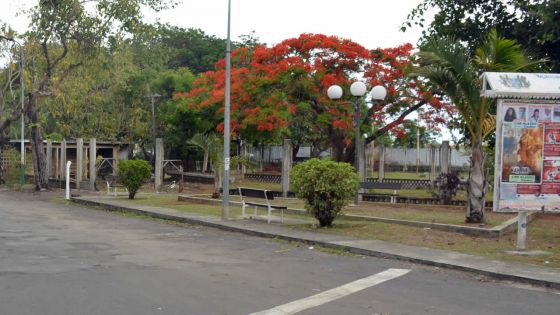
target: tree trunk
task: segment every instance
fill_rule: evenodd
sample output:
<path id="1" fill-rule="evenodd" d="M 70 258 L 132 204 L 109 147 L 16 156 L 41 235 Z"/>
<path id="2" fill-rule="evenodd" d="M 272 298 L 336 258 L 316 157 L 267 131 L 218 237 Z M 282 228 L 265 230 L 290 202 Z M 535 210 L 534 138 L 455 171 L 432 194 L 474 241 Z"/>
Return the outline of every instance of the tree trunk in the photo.
<path id="1" fill-rule="evenodd" d="M 354 139 L 350 145 L 346 147 L 345 153 L 342 162 L 350 163 L 351 164 L 357 169 L 358 169 L 358 165 L 355 165 L 356 159 L 357 150 L 356 146 L 356 142 Z"/>
<path id="2" fill-rule="evenodd" d="M 2 166 L 2 163 L 0 163 L 0 185 L 5 184 L 4 175 L 4 170 Z M 3 153 L 2 152 L 4 144 L 5 141 L 3 137 L 0 132 L 0 157 L 1 157 Z"/>
<path id="3" fill-rule="evenodd" d="M 140 148 L 145 159 L 149 160 L 151 165 L 153 166 L 155 165 L 155 161 L 154 159 L 155 155 L 151 153 L 148 152 L 146 148 L 144 143 L 140 143 Z"/>
<path id="4" fill-rule="evenodd" d="M 297 157 L 297 154 L 301 145 L 300 144 L 299 142 L 293 145 L 292 156 L 292 161 L 296 161 Z"/>
<path id="5" fill-rule="evenodd" d="M 340 162 L 345 161 L 344 149 L 345 149 L 344 139 L 344 135 L 339 131 L 332 131 L 330 134 L 330 141 L 332 153 L 331 156 L 334 161 Z"/>
<path id="6" fill-rule="evenodd" d="M 36 190 L 48 189 L 48 176 L 46 166 L 46 156 L 44 150 L 42 132 L 39 122 L 36 108 L 37 96 L 35 93 L 30 93 L 26 109 L 30 127 L 30 142 L 31 146 L 35 181 Z"/>
<path id="7" fill-rule="evenodd" d="M 471 223 L 480 223 L 484 221 L 485 195 L 487 187 L 487 181 L 485 175 L 484 168 L 485 154 L 483 150 L 481 141 L 475 141 L 472 146 L 471 163 L 469 171 L 468 193 L 467 208 L 466 222 Z"/>
<path id="8" fill-rule="evenodd" d="M 208 169 L 209 152 L 206 148 L 206 150 L 204 150 L 203 164 L 202 169 L 202 173 L 205 173 Z"/>
<path id="9" fill-rule="evenodd" d="M 212 198 L 216 199 L 220 198 L 220 191 L 222 187 L 222 178 L 220 175 L 220 171 L 216 169 L 214 169 L 214 191 L 212 195 Z M 224 194 L 227 192 L 223 192 Z"/>

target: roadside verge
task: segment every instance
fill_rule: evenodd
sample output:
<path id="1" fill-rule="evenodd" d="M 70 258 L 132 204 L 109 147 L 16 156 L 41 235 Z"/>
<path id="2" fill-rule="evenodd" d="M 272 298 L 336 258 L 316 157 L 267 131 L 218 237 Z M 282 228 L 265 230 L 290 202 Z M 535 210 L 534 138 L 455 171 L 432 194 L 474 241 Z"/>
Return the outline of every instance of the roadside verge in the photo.
<path id="1" fill-rule="evenodd" d="M 325 247 L 345 250 L 350 252 L 369 256 L 394 259 L 427 265 L 459 270 L 493 277 L 497 279 L 513 281 L 560 289 L 560 271 L 556 269 L 499 261 L 485 257 L 463 254 L 455 252 L 411 246 L 374 240 L 355 239 L 350 237 L 303 231 L 272 224 L 268 224 L 253 220 L 222 220 L 222 218 L 181 212 L 165 208 L 126 204 L 121 201 L 110 198 L 95 196 L 71 198 L 74 202 L 88 206 L 99 207 L 111 211 L 118 211 L 139 214 L 161 219 L 206 226 L 224 230 L 262 237 L 273 238 L 319 245 Z"/>

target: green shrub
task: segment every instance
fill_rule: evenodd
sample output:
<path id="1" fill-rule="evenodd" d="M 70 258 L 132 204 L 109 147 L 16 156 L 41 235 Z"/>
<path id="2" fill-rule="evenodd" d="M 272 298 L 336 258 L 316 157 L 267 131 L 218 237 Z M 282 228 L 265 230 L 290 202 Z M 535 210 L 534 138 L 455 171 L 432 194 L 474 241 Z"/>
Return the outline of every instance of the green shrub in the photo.
<path id="1" fill-rule="evenodd" d="M 122 185 L 127 188 L 129 195 L 129 199 L 133 199 L 139 188 L 151 177 L 152 169 L 151 165 L 147 161 L 141 160 L 123 160 L 119 161 L 117 174 Z"/>
<path id="2" fill-rule="evenodd" d="M 319 222 L 320 226 L 331 226 L 333 221 L 342 209 L 354 196 L 358 187 L 359 178 L 354 167 L 347 163 L 340 163 L 327 159 L 311 159 L 303 163 L 296 165 L 291 172 L 291 187 L 298 198 L 302 199 L 306 202 L 305 207 Z"/>

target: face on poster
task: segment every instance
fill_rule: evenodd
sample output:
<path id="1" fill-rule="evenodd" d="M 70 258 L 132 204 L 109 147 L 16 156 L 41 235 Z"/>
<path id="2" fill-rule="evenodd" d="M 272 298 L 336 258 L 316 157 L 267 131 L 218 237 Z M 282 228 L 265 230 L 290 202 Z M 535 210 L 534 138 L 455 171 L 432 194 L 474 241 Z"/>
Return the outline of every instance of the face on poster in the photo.
<path id="1" fill-rule="evenodd" d="M 543 182 L 552 183 L 560 183 L 560 160 L 544 160 L 543 163 Z"/>
<path id="2" fill-rule="evenodd" d="M 502 160 L 501 181 L 515 183 L 540 183 L 541 179 L 543 139 L 543 129 L 541 125 L 534 128 L 524 128 L 525 125 L 509 124 L 504 124 L 503 128 L 502 151 Z"/>
<path id="3" fill-rule="evenodd" d="M 503 121 L 506 122 L 523 122 L 527 121 L 527 107 L 523 106 L 509 106 L 504 108 L 503 115 Z"/>
<path id="4" fill-rule="evenodd" d="M 560 104 L 556 103 L 538 102 L 533 103 L 525 102 L 504 101 L 501 105 L 501 110 L 498 123 L 501 124 L 501 149 L 501 169 L 497 178 L 500 182 L 498 211 L 522 210 L 542 210 L 543 208 L 554 211 L 560 211 Z"/>

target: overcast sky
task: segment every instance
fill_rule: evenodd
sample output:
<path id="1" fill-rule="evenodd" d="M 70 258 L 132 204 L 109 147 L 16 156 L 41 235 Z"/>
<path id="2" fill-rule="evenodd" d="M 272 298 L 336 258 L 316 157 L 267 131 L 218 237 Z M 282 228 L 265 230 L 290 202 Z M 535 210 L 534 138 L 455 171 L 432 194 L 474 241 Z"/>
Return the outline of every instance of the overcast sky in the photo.
<path id="1" fill-rule="evenodd" d="M 420 35 L 420 29 L 415 29 L 403 33 L 399 30 L 407 15 L 421 0 L 279 0 L 275 1 L 265 0 L 232 0 L 232 38 L 236 39 L 239 35 L 248 34 L 254 30 L 261 41 L 270 44 L 277 43 L 287 38 L 295 37 L 302 33 L 322 33 L 328 35 L 336 35 L 354 40 L 367 48 L 390 47 L 407 42 L 416 43 Z M 202 29 L 205 33 L 225 38 L 227 29 L 227 0 L 177 0 L 182 3 L 174 9 L 158 13 L 146 10 L 145 15 L 149 21 L 157 20 L 186 28 L 193 27 Z M 25 16 L 14 16 L 23 8 L 28 8 L 37 2 L 37 0 L 0 0 L 0 20 L 9 24 L 20 32 L 25 30 L 28 23 Z"/>
<path id="2" fill-rule="evenodd" d="M 274 44 L 288 38 L 295 37 L 302 33 L 319 33 L 338 36 L 351 39 L 369 49 L 380 47 L 393 47 L 408 42 L 416 44 L 422 31 L 416 28 L 403 33 L 400 28 L 411 10 L 423 0 L 276 0 L 232 0 L 232 39 L 237 39 L 239 35 L 248 34 L 253 31 L 260 40 L 268 44 Z M 158 21 L 186 28 L 193 27 L 202 29 L 205 33 L 225 38 L 227 33 L 227 0 L 177 0 L 180 4 L 174 9 L 157 13 L 148 10 L 144 12 L 148 21 L 153 22 Z M 7 22 L 20 33 L 26 30 L 28 22 L 25 16 L 15 16 L 22 9 L 27 9 L 35 4 L 38 0 L 0 0 L 0 22 Z M 444 138 L 449 137 L 446 132 Z"/>

